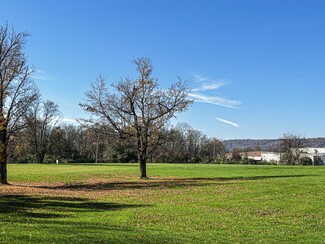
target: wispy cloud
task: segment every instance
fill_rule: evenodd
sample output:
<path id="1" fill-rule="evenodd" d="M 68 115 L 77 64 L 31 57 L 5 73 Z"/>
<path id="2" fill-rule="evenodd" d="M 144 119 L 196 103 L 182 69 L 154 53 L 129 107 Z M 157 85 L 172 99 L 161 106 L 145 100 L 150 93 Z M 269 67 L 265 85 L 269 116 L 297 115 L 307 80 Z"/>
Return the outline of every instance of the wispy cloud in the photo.
<path id="1" fill-rule="evenodd" d="M 48 82 L 53 81 L 51 82 L 56 81 L 56 82 L 58 81 L 68 83 L 76 83 L 76 81 L 72 79 L 65 76 L 53 74 L 47 72 L 43 70 L 37 69 L 36 69 L 32 76 L 32 77 L 34 80 L 43 82 L 46 81 Z"/>
<path id="2" fill-rule="evenodd" d="M 79 123 L 76 119 L 64 117 L 65 118 L 62 118 L 61 122 L 69 124 L 78 125 L 79 125 Z"/>
<path id="3" fill-rule="evenodd" d="M 198 87 L 193 88 L 189 96 L 191 98 L 196 102 L 207 103 L 216 105 L 230 108 L 234 108 L 238 107 L 241 103 L 241 101 L 230 99 L 225 98 L 217 96 L 213 96 L 204 94 L 201 92 L 210 91 L 214 91 L 227 84 L 228 82 L 224 80 L 217 80 L 197 74 L 194 75 L 194 80 L 196 83 Z"/>
<path id="4" fill-rule="evenodd" d="M 234 127 L 238 128 L 240 126 L 238 124 L 228 120 L 221 118 L 216 117 L 215 119 L 223 123 L 228 124 Z"/>
<path id="5" fill-rule="evenodd" d="M 193 99 L 195 102 L 199 102 L 212 104 L 216 105 L 230 108 L 234 108 L 240 105 L 242 101 L 232 100 L 216 96 L 209 96 L 204 94 L 198 93 L 189 93 L 189 97 Z"/>
<path id="6" fill-rule="evenodd" d="M 194 76 L 194 80 L 195 82 L 200 84 L 200 86 L 196 88 L 193 88 L 192 91 L 201 91 L 216 90 L 220 88 L 221 87 L 227 83 L 223 80 L 219 80 L 211 79 L 211 78 L 196 74 Z"/>
<path id="7" fill-rule="evenodd" d="M 193 74 L 195 82 L 202 83 L 200 82 L 205 82 L 211 80 L 209 78 L 198 74 L 194 74 L 194 76 Z"/>
<path id="8" fill-rule="evenodd" d="M 200 87 L 192 89 L 192 91 L 196 92 L 199 91 L 217 90 L 218 89 L 224 85 L 226 84 L 223 82 L 218 82 L 214 83 L 204 84 Z"/>
<path id="9" fill-rule="evenodd" d="M 199 131 L 203 133 L 206 133 L 206 130 L 197 128 L 194 128 L 194 130 Z"/>
<path id="10" fill-rule="evenodd" d="M 56 79 L 51 75 L 50 75 L 46 72 L 42 70 L 36 69 L 35 72 L 32 77 L 33 77 L 34 80 L 45 81 L 52 81 Z"/>
<path id="11" fill-rule="evenodd" d="M 55 116 L 52 121 L 51 124 L 52 125 L 66 124 L 79 125 L 79 121 L 78 123 L 77 119 L 70 118 L 66 117 Z"/>

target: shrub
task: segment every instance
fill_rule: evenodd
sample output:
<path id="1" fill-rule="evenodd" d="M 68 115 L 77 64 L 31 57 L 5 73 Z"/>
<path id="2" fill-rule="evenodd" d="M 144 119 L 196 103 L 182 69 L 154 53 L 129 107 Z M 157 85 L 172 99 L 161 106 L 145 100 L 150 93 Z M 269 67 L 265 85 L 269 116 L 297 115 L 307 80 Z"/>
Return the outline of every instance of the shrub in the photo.
<path id="1" fill-rule="evenodd" d="M 313 162 L 311 158 L 307 157 L 302 157 L 300 160 L 300 164 L 303 165 L 313 165 Z"/>

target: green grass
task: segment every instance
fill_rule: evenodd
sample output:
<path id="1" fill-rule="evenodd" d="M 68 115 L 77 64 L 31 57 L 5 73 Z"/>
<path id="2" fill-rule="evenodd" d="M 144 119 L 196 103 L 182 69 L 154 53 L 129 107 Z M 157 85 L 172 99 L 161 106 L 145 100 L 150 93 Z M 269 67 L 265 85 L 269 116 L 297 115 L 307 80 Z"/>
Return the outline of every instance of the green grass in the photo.
<path id="1" fill-rule="evenodd" d="M 267 166 L 235 165 L 148 164 L 149 181 L 138 181 L 138 166 L 133 164 L 64 165 L 30 165 L 9 165 L 9 178 L 13 186 L 0 186 L 0 243 L 205 243 L 325 243 L 325 167 Z"/>

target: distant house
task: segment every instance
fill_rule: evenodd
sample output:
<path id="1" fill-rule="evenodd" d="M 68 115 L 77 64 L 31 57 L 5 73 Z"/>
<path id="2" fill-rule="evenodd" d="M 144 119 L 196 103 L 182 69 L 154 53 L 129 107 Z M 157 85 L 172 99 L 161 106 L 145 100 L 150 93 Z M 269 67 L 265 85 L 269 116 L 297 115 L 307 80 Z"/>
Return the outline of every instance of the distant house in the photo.
<path id="1" fill-rule="evenodd" d="M 314 165 L 325 165 L 325 148 L 301 148 L 299 149 L 301 153 L 301 157 L 306 157 L 311 159 Z"/>
<path id="2" fill-rule="evenodd" d="M 253 151 L 251 152 L 242 152 L 241 155 L 242 157 L 246 157 L 253 160 L 258 161 L 265 161 L 269 162 L 272 161 L 279 162 L 280 160 L 280 154 L 275 152 L 257 151 Z"/>

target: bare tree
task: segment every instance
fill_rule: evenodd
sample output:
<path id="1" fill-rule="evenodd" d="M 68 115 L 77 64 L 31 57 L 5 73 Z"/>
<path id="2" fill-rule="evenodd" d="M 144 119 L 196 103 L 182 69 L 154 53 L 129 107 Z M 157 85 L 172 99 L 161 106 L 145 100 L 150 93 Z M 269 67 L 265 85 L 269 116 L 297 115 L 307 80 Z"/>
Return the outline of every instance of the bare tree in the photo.
<path id="1" fill-rule="evenodd" d="M 155 158 L 158 162 L 172 162 L 188 162 L 188 144 L 186 139 L 187 133 L 187 129 L 188 131 L 191 127 L 186 123 L 178 123 L 176 127 L 172 127 L 163 132 L 166 138 L 165 141 L 162 146 L 158 148 L 154 154 Z"/>
<path id="2" fill-rule="evenodd" d="M 29 136 L 30 142 L 30 146 L 35 157 L 37 163 L 43 163 L 45 155 L 49 152 L 50 146 L 55 144 L 54 137 L 58 122 L 60 121 L 60 113 L 58 107 L 58 105 L 51 101 L 48 100 L 44 102 L 36 101 L 28 110 L 26 117 L 26 121 L 27 131 Z"/>
<path id="3" fill-rule="evenodd" d="M 27 61 L 24 52 L 25 41 L 28 34 L 23 32 L 18 33 L 13 29 L 9 30 L 8 23 L 0 27 L 0 166 L 1 184 L 8 184 L 7 175 L 7 149 L 10 136 L 19 131 L 23 127 L 22 117 L 32 102 L 38 97 L 38 93 L 31 79 L 30 80 L 33 70 L 27 65 Z"/>
<path id="4" fill-rule="evenodd" d="M 232 163 L 239 163 L 242 158 L 241 153 L 240 155 L 240 150 L 237 148 L 233 148 L 230 153 L 231 155 L 230 159 Z"/>
<path id="5" fill-rule="evenodd" d="M 203 135 L 201 139 L 202 143 L 201 141 L 202 146 L 200 156 L 204 162 L 213 162 L 215 161 L 223 155 L 224 155 L 226 151 L 225 146 L 222 142 L 216 138 L 209 138 L 205 135 Z"/>
<path id="6" fill-rule="evenodd" d="M 203 136 L 203 133 L 200 131 L 192 128 L 188 130 L 187 131 L 186 135 L 187 147 L 187 154 L 188 162 L 196 162 L 200 161 L 199 155 L 199 151 L 201 147 L 201 140 Z"/>
<path id="7" fill-rule="evenodd" d="M 306 139 L 294 134 L 289 133 L 285 134 L 284 134 L 282 138 L 280 138 L 279 148 L 281 156 L 281 161 L 285 164 L 293 165 L 295 164 L 299 164 L 300 162 L 301 155 L 303 152 L 303 148 L 305 148 L 307 144 Z"/>
<path id="8" fill-rule="evenodd" d="M 133 138 L 136 145 L 138 160 L 140 168 L 140 178 L 147 178 L 146 167 L 147 157 L 154 151 L 161 140 L 160 132 L 166 124 L 175 114 L 186 110 L 192 101 L 188 99 L 189 88 L 186 83 L 180 79 L 168 89 L 159 89 L 157 79 L 152 77 L 152 72 L 153 68 L 149 58 L 140 58 L 132 60 L 140 76 L 136 79 L 125 78 L 113 85 L 116 92 L 111 92 L 107 90 L 105 79 L 100 76 L 91 86 L 91 90 L 87 92 L 85 102 L 80 104 L 83 109 L 91 114 L 98 120 L 104 123 L 108 123 L 121 138 Z"/>

